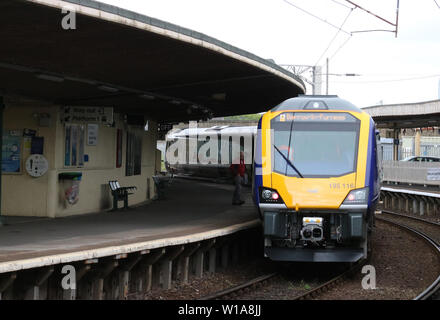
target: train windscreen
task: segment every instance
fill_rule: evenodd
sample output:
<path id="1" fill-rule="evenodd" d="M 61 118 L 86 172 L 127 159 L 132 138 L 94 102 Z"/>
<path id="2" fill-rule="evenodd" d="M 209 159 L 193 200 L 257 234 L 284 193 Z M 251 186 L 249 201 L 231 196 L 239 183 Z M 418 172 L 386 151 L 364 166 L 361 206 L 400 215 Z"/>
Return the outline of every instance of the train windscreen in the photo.
<path id="1" fill-rule="evenodd" d="M 316 178 L 336 177 L 351 173 L 356 170 L 360 123 L 358 119 L 348 113 L 316 112 L 302 112 L 298 113 L 289 112 L 278 115 L 271 122 L 271 129 L 273 129 L 273 140 L 272 157 L 273 171 L 288 176 Z"/>

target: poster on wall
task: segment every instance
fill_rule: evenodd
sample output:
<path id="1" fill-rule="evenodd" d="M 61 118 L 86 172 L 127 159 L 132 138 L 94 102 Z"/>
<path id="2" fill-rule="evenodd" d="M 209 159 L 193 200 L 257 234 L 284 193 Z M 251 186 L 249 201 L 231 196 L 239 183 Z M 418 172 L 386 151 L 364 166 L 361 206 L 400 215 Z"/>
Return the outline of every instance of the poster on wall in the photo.
<path id="1" fill-rule="evenodd" d="M 71 124 L 65 124 L 65 137 L 64 166 L 84 166 L 84 156 L 85 134 L 85 125 Z"/>
<path id="2" fill-rule="evenodd" d="M 66 125 L 65 128 L 65 166 L 70 166 L 71 164 L 71 125 Z"/>
<path id="3" fill-rule="evenodd" d="M 95 146 L 97 145 L 98 137 L 98 128 L 99 130 L 98 124 L 88 124 L 87 127 L 87 145 L 91 146 Z"/>
<path id="4" fill-rule="evenodd" d="M 122 166 L 122 142 L 123 136 L 122 131 L 121 129 L 117 129 L 117 140 L 116 159 L 116 167 L 119 168 Z"/>
<path id="5" fill-rule="evenodd" d="M 84 164 L 84 153 L 85 127 L 84 125 L 78 125 L 79 129 L 78 144 L 79 142 L 78 149 L 78 164 L 79 166 L 83 166 Z"/>
<path id="6" fill-rule="evenodd" d="M 44 150 L 44 137 L 32 137 L 31 144 L 31 154 L 38 154 L 42 155 Z"/>
<path id="7" fill-rule="evenodd" d="M 2 172 L 7 173 L 21 173 L 21 135 L 18 135 L 16 132 L 10 131 L 3 132 L 2 157 Z"/>
<path id="8" fill-rule="evenodd" d="M 72 125 L 71 128 L 71 142 L 72 146 L 71 157 L 71 164 L 72 166 L 76 166 L 78 163 L 77 164 L 78 148 L 78 126 L 76 125 Z"/>

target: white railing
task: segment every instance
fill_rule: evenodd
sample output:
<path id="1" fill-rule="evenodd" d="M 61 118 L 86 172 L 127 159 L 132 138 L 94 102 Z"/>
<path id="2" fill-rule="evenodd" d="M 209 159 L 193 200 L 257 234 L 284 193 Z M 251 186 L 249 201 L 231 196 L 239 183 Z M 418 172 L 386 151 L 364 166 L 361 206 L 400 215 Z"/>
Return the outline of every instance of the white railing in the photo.
<path id="1" fill-rule="evenodd" d="M 436 185 L 440 186 L 440 162 L 417 162 L 395 161 L 383 161 L 383 182 L 393 182 L 411 184 L 432 185 Z"/>

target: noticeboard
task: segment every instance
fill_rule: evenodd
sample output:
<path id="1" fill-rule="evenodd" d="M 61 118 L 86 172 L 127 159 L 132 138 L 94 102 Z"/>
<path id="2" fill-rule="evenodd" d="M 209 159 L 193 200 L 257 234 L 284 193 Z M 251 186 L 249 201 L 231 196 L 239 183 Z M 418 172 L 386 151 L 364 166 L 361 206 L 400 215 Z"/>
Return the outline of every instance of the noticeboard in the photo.
<path id="1" fill-rule="evenodd" d="M 21 135 L 16 134 L 10 131 L 3 132 L 2 149 L 2 173 L 21 173 Z"/>

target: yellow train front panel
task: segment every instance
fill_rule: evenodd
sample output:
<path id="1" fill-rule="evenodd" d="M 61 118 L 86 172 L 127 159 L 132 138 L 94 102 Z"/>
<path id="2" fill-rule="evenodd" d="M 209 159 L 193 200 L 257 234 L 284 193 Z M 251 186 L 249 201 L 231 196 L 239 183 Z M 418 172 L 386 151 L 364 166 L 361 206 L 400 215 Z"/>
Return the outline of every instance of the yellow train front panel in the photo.
<path id="1" fill-rule="evenodd" d="M 369 116 L 364 113 L 341 111 L 332 111 L 332 113 L 348 113 L 360 121 L 360 126 L 357 149 L 357 158 L 355 172 L 350 173 L 339 177 L 311 178 L 290 177 L 273 171 L 273 160 L 275 151 L 272 147 L 273 143 L 273 131 L 270 124 L 271 120 L 287 112 L 269 112 L 265 114 L 262 120 L 262 154 L 263 158 L 262 169 L 263 186 L 277 190 L 287 207 L 294 210 L 309 209 L 338 209 L 351 190 L 362 188 L 365 184 L 366 160 L 367 147 L 363 147 L 368 144 L 369 126 Z M 319 115 L 326 112 L 321 111 L 307 111 L 307 113 L 315 113 Z M 297 114 L 305 111 L 292 110 L 288 112 Z"/>

